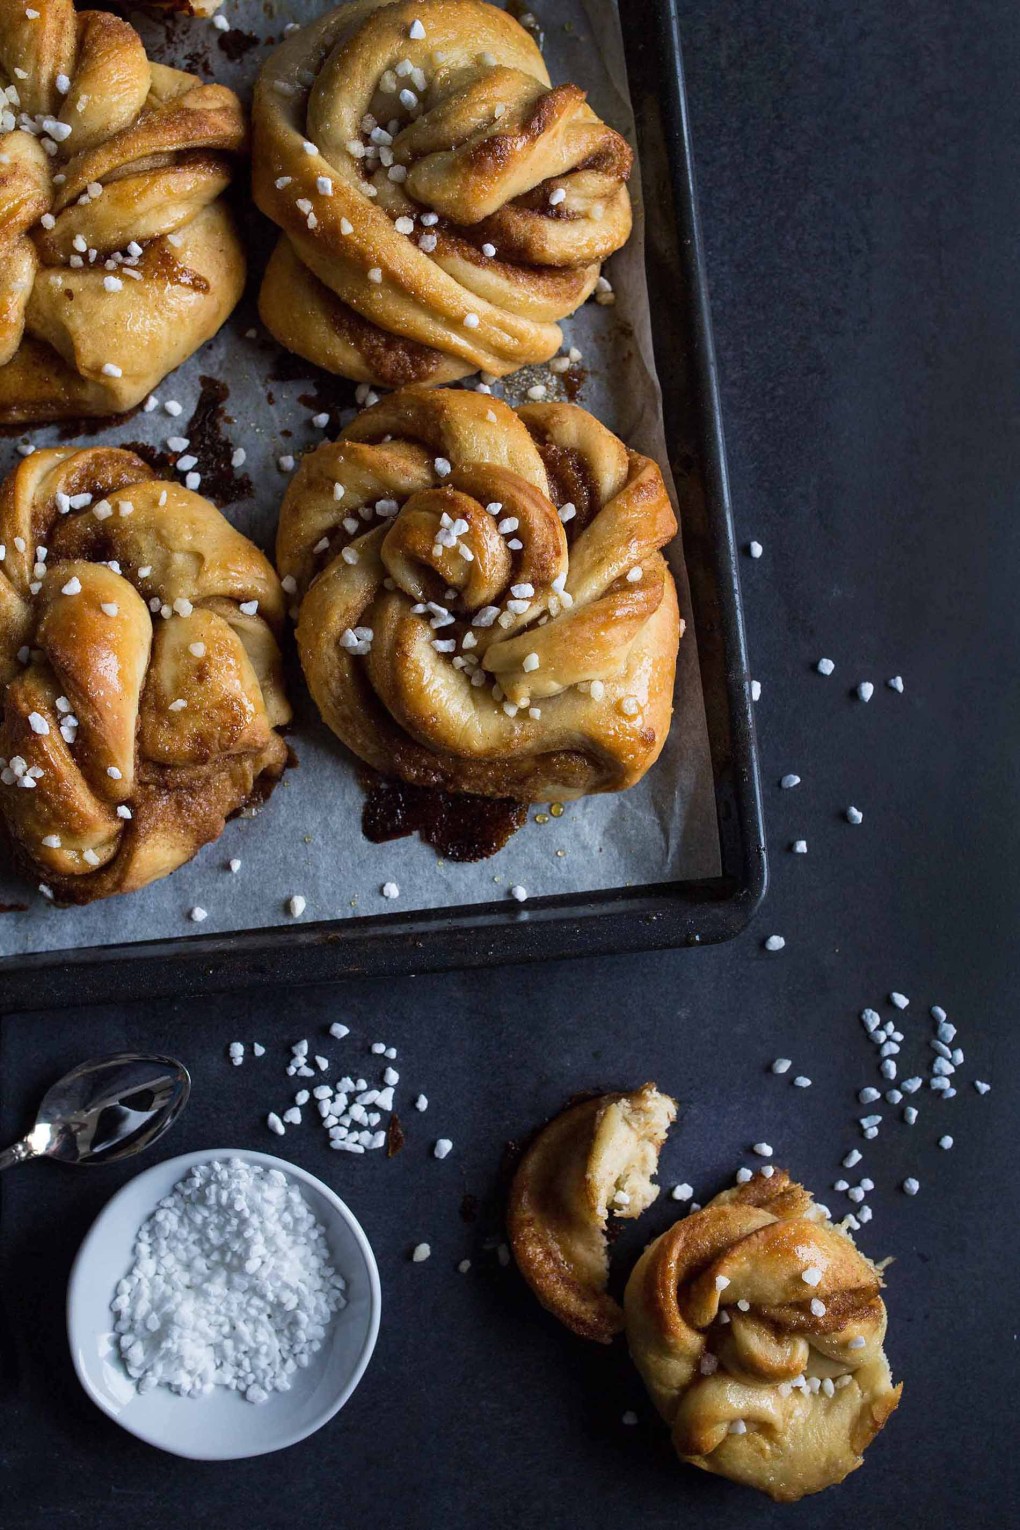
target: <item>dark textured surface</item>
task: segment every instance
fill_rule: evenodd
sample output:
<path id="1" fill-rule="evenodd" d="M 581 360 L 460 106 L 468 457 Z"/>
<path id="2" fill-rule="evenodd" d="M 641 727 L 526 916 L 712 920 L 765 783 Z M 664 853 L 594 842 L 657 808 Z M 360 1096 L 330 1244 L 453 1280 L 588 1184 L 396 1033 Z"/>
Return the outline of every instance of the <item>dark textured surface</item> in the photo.
<path id="1" fill-rule="evenodd" d="M 154 1526 L 283 1527 L 303 1521 L 388 1527 L 565 1525 L 796 1524 L 978 1526 L 1016 1517 L 1016 1474 L 1009 1433 L 1015 1367 L 1013 1146 L 1017 893 L 1017 307 L 1015 277 L 1016 16 L 1004 5 L 695 3 L 685 7 L 685 44 L 736 510 L 742 538 L 759 537 L 765 556 L 744 569 L 773 857 L 773 888 L 754 932 L 730 946 L 708 951 L 111 1011 L 5 1020 L 0 1125 L 13 1136 L 46 1080 L 84 1055 L 128 1044 L 178 1050 L 195 1072 L 195 1101 L 164 1150 L 238 1144 L 282 1149 L 336 1186 L 363 1220 L 381 1263 L 385 1312 L 377 1355 L 352 1403 L 325 1432 L 282 1456 L 228 1466 L 195 1466 L 162 1457 L 119 1432 L 79 1392 L 64 1349 L 62 1284 L 81 1233 L 123 1175 L 31 1166 L 5 1178 L 1 1246 L 4 1298 L 0 1520 L 5 1530 L 143 1520 Z M 941 1103 L 925 1091 L 913 1131 L 888 1117 L 863 1166 L 877 1182 L 864 1248 L 891 1256 L 889 1349 L 906 1397 L 860 1473 L 824 1497 L 785 1510 L 677 1466 L 621 1354 L 584 1349 L 542 1315 L 484 1243 L 497 1229 L 503 1148 L 579 1088 L 656 1079 L 683 1103 L 661 1178 L 691 1180 L 702 1199 L 727 1181 L 746 1146 L 761 1139 L 833 1204 L 840 1156 L 857 1140 L 855 1089 L 877 1079 L 856 1011 L 896 988 L 906 993 L 904 1073 L 926 1064 L 929 1003 L 949 1009 L 967 1055 L 959 1098 Z M 398 1046 L 407 1096 L 424 1087 L 433 1104 L 425 1118 L 405 1109 L 410 1142 L 397 1160 L 330 1155 L 312 1125 L 276 1143 L 260 1119 L 285 1098 L 276 1054 L 335 1017 L 353 1025 L 349 1043 L 326 1048 L 339 1064 L 378 1035 Z M 263 1040 L 270 1055 L 231 1071 L 223 1050 L 234 1037 Z M 778 1052 L 815 1080 L 805 1092 L 765 1073 Z M 455 1153 L 441 1165 L 427 1154 L 436 1134 L 453 1137 Z M 787 936 L 785 952 L 766 957 L 759 942 L 773 929 Z M 434 1257 L 412 1267 L 406 1251 L 427 1237 Z M 658 1204 L 640 1236 L 668 1222 L 671 1203 Z M 476 1223 L 461 1220 L 465 1191 L 482 1202 Z M 838 664 L 828 681 L 811 672 L 823 652 Z M 867 677 L 877 688 L 867 707 L 850 694 Z M 896 1188 L 908 1172 L 922 1181 L 913 1201 Z M 804 777 L 795 793 L 775 787 L 786 770 Z M 866 815 L 857 829 L 841 819 L 851 801 Z M 621 1270 L 639 1238 L 618 1245 Z M 785 851 L 804 835 L 808 856 Z M 884 687 L 901 672 L 903 697 Z"/>

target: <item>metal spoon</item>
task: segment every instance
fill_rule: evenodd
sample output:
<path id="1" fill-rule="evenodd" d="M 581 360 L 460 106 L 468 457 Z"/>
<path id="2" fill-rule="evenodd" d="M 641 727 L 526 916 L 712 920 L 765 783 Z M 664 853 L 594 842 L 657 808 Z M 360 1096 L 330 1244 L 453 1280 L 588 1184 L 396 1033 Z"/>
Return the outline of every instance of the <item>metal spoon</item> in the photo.
<path id="1" fill-rule="evenodd" d="M 172 1124 L 188 1100 L 191 1083 L 187 1068 L 171 1057 L 121 1054 L 87 1061 L 69 1072 L 49 1089 L 42 1100 L 35 1125 L 26 1137 L 0 1153 L 0 1170 L 39 1156 L 48 1156 L 72 1164 L 107 1163 L 131 1156 L 155 1142 Z"/>

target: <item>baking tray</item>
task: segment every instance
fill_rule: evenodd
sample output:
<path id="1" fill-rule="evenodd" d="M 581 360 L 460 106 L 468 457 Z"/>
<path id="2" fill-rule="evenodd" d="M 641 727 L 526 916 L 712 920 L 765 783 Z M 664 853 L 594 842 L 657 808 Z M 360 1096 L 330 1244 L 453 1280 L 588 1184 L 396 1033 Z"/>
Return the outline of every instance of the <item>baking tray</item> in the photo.
<path id="1" fill-rule="evenodd" d="M 505 902 L 102 947 L 12 956 L 0 960 L 0 1012 L 284 984 L 699 945 L 728 940 L 746 926 L 766 891 L 767 868 L 750 687 L 703 249 L 698 216 L 689 116 L 683 74 L 677 0 L 620 0 L 627 66 L 644 181 L 649 296 L 655 321 L 655 357 L 661 388 L 670 461 L 677 489 L 706 708 L 720 840 L 720 877 L 533 900 L 508 910 Z"/>

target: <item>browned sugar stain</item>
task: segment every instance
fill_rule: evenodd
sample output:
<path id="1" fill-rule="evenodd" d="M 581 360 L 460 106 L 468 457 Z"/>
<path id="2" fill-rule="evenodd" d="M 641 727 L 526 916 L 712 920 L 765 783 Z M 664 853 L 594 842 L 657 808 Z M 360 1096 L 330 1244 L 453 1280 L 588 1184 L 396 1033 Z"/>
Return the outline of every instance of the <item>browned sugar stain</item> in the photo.
<path id="1" fill-rule="evenodd" d="M 201 476 L 201 492 L 220 506 L 253 496 L 253 485 L 247 474 L 239 473 L 232 465 L 233 444 L 224 431 L 230 422 L 224 407 L 229 396 L 228 386 L 220 380 L 200 374 L 200 395 L 194 410 L 182 433 L 189 441 L 188 452 L 198 459 L 198 470 Z"/>
<path id="2" fill-rule="evenodd" d="M 253 34 L 235 28 L 225 32 L 219 32 L 217 39 L 218 46 L 227 57 L 233 62 L 240 60 L 250 51 L 260 45 L 261 40 Z"/>
<path id="3" fill-rule="evenodd" d="M 496 854 L 528 819 L 528 805 L 509 799 L 450 793 L 437 788 L 416 786 L 405 782 L 364 772 L 361 779 L 366 795 L 362 816 L 362 832 L 372 843 L 383 843 L 417 833 L 446 859 L 459 863 L 479 861 Z"/>
<path id="4" fill-rule="evenodd" d="M 574 363 L 560 376 L 568 401 L 575 403 L 581 394 L 588 377 L 588 370 L 579 364 Z"/>
<path id="5" fill-rule="evenodd" d="M 398 1115 L 394 1111 L 390 1117 L 387 1129 L 386 1156 L 391 1158 L 401 1151 L 405 1144 L 405 1134 Z"/>

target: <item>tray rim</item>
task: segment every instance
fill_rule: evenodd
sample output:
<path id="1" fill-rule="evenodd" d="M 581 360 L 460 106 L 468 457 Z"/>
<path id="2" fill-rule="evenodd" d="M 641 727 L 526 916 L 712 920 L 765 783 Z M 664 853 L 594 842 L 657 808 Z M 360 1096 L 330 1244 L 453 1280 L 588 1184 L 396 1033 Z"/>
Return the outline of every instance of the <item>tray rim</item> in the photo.
<path id="1" fill-rule="evenodd" d="M 0 959 L 0 1013 L 248 988 L 261 984 L 308 983 L 704 945 L 729 940 L 746 928 L 765 895 L 768 881 L 762 802 L 733 519 L 681 45 L 679 0 L 627 0 L 625 35 L 634 26 L 627 55 L 628 77 L 634 52 L 658 44 L 659 100 L 672 189 L 680 271 L 685 290 L 698 425 L 699 465 L 707 512 L 709 546 L 725 659 L 724 683 L 732 774 L 724 793 L 732 821 L 723 840 L 724 874 L 718 878 L 541 898 L 524 905 L 480 904 L 203 935 L 185 935 L 129 944 L 13 955 Z M 702 671 L 706 661 L 692 574 L 692 598 Z M 653 12 L 646 30 L 637 12 Z"/>

